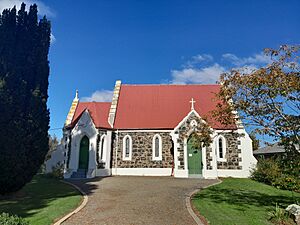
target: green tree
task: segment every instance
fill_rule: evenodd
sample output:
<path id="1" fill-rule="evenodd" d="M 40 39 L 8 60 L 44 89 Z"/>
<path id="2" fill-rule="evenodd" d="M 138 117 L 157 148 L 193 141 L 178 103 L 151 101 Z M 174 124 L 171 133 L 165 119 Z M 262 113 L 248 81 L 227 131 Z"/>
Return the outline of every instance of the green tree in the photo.
<path id="1" fill-rule="evenodd" d="M 47 108 L 49 67 L 48 54 L 50 43 L 50 23 L 45 17 L 38 21 L 37 8 L 35 4 L 31 6 L 28 12 L 25 9 L 25 4 L 23 3 L 18 13 L 15 8 L 4 10 L 0 16 L 0 134 L 0 194 L 17 191 L 28 182 L 29 182 L 36 173 L 43 162 L 48 149 L 49 112 Z"/>

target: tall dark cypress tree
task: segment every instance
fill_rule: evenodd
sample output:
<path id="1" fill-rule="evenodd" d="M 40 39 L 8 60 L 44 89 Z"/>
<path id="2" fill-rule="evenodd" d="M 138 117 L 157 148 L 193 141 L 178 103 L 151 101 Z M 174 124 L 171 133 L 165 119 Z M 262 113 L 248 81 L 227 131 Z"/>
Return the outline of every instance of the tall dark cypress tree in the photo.
<path id="1" fill-rule="evenodd" d="M 47 108 L 49 67 L 48 56 L 50 41 L 50 23 L 45 17 L 38 21 L 37 8 L 35 4 L 31 6 L 28 12 L 25 9 L 24 2 L 17 13 L 15 8 L 4 10 L 0 16 L 0 194 L 17 191 L 33 178 L 43 162 L 48 149 L 49 112 Z"/>

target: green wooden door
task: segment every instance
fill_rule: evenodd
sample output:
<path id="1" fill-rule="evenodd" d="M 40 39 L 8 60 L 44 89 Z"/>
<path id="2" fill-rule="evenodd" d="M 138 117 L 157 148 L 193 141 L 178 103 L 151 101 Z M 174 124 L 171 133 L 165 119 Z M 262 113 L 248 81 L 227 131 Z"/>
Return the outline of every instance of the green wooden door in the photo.
<path id="1" fill-rule="evenodd" d="M 188 140 L 187 146 L 188 160 L 188 166 L 189 174 L 194 175 L 192 174 L 199 175 L 197 174 L 202 174 L 202 153 L 201 149 L 197 149 L 195 146 L 195 137 L 191 136 Z"/>
<path id="2" fill-rule="evenodd" d="M 78 169 L 88 169 L 89 157 L 89 140 L 87 136 L 84 136 L 81 141 L 80 144 L 79 158 L 79 162 Z"/>

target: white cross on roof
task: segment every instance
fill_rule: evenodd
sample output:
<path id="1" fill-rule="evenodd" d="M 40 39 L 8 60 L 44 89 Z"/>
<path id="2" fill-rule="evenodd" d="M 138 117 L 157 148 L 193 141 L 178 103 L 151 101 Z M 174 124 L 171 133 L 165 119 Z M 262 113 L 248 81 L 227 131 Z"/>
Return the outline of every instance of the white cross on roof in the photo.
<path id="1" fill-rule="evenodd" d="M 191 104 L 191 110 L 194 110 L 194 103 L 197 101 L 194 101 L 193 97 L 190 102 Z"/>

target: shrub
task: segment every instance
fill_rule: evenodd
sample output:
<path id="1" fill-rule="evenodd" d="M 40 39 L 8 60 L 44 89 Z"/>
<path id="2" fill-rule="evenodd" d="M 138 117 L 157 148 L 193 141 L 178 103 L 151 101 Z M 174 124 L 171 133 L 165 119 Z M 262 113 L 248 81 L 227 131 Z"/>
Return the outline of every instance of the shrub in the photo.
<path id="1" fill-rule="evenodd" d="M 260 159 L 257 164 L 256 169 L 253 171 L 251 176 L 254 180 L 268 184 L 272 184 L 275 180 L 281 176 L 281 171 L 277 162 L 271 158 L 268 159 Z"/>
<path id="2" fill-rule="evenodd" d="M 257 164 L 256 169 L 253 170 L 251 176 L 252 179 L 261 182 L 271 185 L 277 188 L 294 191 L 299 192 L 300 192 L 300 177 L 291 172 L 287 171 L 286 166 L 283 167 L 281 162 L 279 158 L 277 159 L 270 158 L 268 159 L 260 159 Z"/>
<path id="3" fill-rule="evenodd" d="M 59 162 L 56 164 L 57 165 L 52 167 L 52 172 L 47 174 L 47 176 L 51 177 L 52 178 L 62 179 L 63 178 L 64 166 L 64 165 Z"/>
<path id="4" fill-rule="evenodd" d="M 22 218 L 15 215 L 10 215 L 7 213 L 3 213 L 1 214 L 0 215 L 0 225 L 29 225 L 29 223 Z"/>
<path id="5" fill-rule="evenodd" d="M 286 174 L 282 174 L 281 176 L 276 179 L 272 182 L 272 186 L 274 186 L 281 189 L 292 190 L 290 191 L 300 192 L 300 179 Z"/>
<path id="6" fill-rule="evenodd" d="M 275 209 L 272 211 L 268 213 L 270 217 L 269 221 L 270 220 L 273 223 L 277 225 L 293 225 L 294 223 L 292 219 L 290 218 L 290 214 L 284 209 L 280 208 L 276 202 L 276 204 Z"/>

